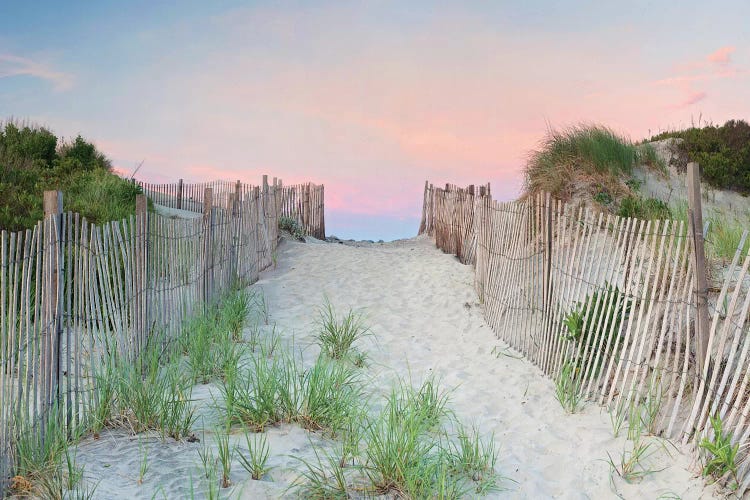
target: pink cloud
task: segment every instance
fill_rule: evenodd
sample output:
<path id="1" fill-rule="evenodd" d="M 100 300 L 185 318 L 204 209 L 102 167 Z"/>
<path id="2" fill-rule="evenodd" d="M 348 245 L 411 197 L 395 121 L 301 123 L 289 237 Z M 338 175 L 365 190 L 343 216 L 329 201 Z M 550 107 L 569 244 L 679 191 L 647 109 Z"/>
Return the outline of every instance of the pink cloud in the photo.
<path id="1" fill-rule="evenodd" d="M 707 61 L 721 65 L 728 65 L 730 61 L 731 54 L 737 49 L 733 46 L 726 46 L 718 49 L 712 53 L 707 56 Z"/>
<path id="2" fill-rule="evenodd" d="M 704 100 L 707 96 L 707 92 L 703 91 L 696 91 L 690 93 L 685 99 L 676 106 L 678 108 L 683 108 L 688 107 L 700 101 Z"/>

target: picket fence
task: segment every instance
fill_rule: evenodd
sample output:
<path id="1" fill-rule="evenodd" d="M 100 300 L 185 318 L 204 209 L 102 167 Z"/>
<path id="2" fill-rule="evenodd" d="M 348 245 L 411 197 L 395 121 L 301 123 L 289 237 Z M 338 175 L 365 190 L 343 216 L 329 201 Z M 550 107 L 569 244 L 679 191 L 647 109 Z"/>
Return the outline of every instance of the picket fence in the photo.
<path id="1" fill-rule="evenodd" d="M 449 185 L 439 188 L 425 184 L 421 233 L 429 234 L 443 251 L 457 255 L 462 262 L 475 266 L 475 285 L 486 319 L 498 337 L 523 354 L 553 380 L 569 380 L 576 394 L 627 417 L 638 414 L 650 433 L 689 443 L 702 459 L 706 454 L 698 445 L 703 438 L 714 439 L 709 416 L 718 416 L 738 447 L 738 495 L 744 495 L 750 483 L 750 418 L 750 338 L 747 321 L 750 310 L 750 257 L 742 252 L 747 231 L 720 281 L 705 301 L 707 340 L 701 341 L 699 314 L 701 302 L 696 244 L 702 246 L 702 231 L 693 232 L 692 215 L 685 221 L 624 218 L 551 199 L 547 194 L 510 202 L 492 201 L 488 187 L 464 189 Z"/>
<path id="2" fill-rule="evenodd" d="M 202 213 L 204 204 L 203 197 L 206 188 L 212 188 L 214 204 L 226 207 L 232 197 L 246 196 L 261 187 L 244 184 L 239 181 L 234 182 L 226 181 L 217 181 L 205 183 L 187 184 L 181 178 L 177 183 L 169 184 L 161 184 L 139 183 L 144 193 L 156 203 L 172 208 Z M 280 206 L 280 216 L 290 217 L 296 220 L 307 234 L 319 239 L 325 239 L 324 196 L 324 186 L 308 183 L 296 185 L 284 186 L 281 181 L 274 178 L 271 184 L 281 197 Z"/>
<path id="3" fill-rule="evenodd" d="M 5 494 L 14 466 L 14 445 L 20 432 L 33 432 L 42 440 L 48 415 L 61 415 L 59 424 L 69 429 L 85 425 L 97 403 L 96 373 L 103 365 L 105 357 L 116 351 L 124 359 L 133 360 L 155 332 L 176 338 L 183 322 L 195 308 L 218 298 L 233 286 L 255 282 L 260 272 L 272 264 L 278 239 L 278 221 L 281 214 L 305 220 L 309 231 L 323 237 L 323 187 L 310 185 L 285 187 L 276 182 L 269 186 L 265 179 L 261 188 L 233 183 L 233 190 L 218 203 L 214 193 L 217 185 L 190 190 L 197 204 L 190 208 L 203 214 L 190 218 L 165 217 L 148 211 L 145 196 L 138 196 L 136 216 L 100 225 L 91 224 L 78 214 L 62 212 L 62 193 L 45 192 L 45 218 L 32 229 L 13 233 L 0 231 L 0 497 Z M 315 193 L 316 210 L 301 216 L 298 211 L 310 203 L 310 193 Z M 159 193 L 172 192 L 164 185 L 162 192 L 145 184 L 144 191 L 158 202 Z"/>

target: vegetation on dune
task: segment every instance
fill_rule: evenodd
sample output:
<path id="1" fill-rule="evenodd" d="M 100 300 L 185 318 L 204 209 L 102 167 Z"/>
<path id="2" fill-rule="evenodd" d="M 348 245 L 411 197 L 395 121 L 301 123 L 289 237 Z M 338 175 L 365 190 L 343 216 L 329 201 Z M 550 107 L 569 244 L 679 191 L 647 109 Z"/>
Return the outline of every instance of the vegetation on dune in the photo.
<path id="1" fill-rule="evenodd" d="M 559 130 L 550 129 L 537 150 L 531 151 L 525 169 L 526 193 L 548 192 L 555 197 L 568 200 L 573 194 L 578 182 L 584 181 L 588 184 L 599 186 L 611 194 L 619 194 L 624 192 L 622 178 L 630 174 L 636 164 L 645 164 L 660 168 L 664 168 L 652 147 L 648 145 L 637 145 L 604 126 L 583 124 Z"/>
<path id="2" fill-rule="evenodd" d="M 692 127 L 684 130 L 663 132 L 650 138 L 650 142 L 671 138 L 683 139 L 681 143 L 677 145 L 678 149 L 687 155 L 688 159 L 696 162 L 700 165 L 702 172 L 702 178 L 711 186 L 722 189 L 730 189 L 750 194 L 750 124 L 743 120 L 730 120 L 721 126 L 710 124 L 703 127 Z"/>
<path id="3" fill-rule="evenodd" d="M 113 173 L 111 163 L 96 147 L 79 136 L 70 141 L 61 140 L 44 127 L 8 121 L 0 126 L 0 223 L 0 229 L 15 231 L 32 227 L 43 215 L 43 191 L 48 190 L 63 190 L 65 209 L 80 213 L 92 222 L 99 223 L 126 217 L 135 212 L 135 196 L 140 192 L 140 188 Z"/>

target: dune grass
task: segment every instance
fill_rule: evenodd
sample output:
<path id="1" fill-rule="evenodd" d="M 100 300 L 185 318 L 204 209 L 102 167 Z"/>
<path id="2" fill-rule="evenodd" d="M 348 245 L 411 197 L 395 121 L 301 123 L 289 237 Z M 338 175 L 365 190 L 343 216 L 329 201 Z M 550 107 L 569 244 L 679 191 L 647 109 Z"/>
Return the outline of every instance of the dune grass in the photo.
<path id="1" fill-rule="evenodd" d="M 34 422 L 23 420 L 16 423 L 13 436 L 14 444 L 14 475 L 10 480 L 11 491 L 18 496 L 56 499 L 71 498 L 91 498 L 98 487 L 84 480 L 84 468 L 77 465 L 75 452 L 68 446 L 82 436 L 86 429 L 82 426 L 68 430 L 60 424 L 64 421 L 63 411 L 57 406 L 53 406 L 44 417 Z M 39 426 L 43 427 L 43 434 L 40 430 Z"/>
<path id="2" fill-rule="evenodd" d="M 742 236 L 745 229 L 741 223 L 735 219 L 715 213 L 709 217 L 710 224 L 708 233 L 706 238 L 707 242 L 707 248 L 709 256 L 724 263 L 730 262 L 733 258 L 742 241 Z M 746 238 L 742 248 L 742 252 L 741 256 L 745 256 L 750 248 L 750 238 Z"/>
<path id="3" fill-rule="evenodd" d="M 369 335 L 369 328 L 365 325 L 363 315 L 350 309 L 346 314 L 340 317 L 327 299 L 319 311 L 318 324 L 318 331 L 315 338 L 325 356 L 335 360 L 348 359 L 360 367 L 364 362 L 363 355 L 354 348 L 354 344 Z"/>
<path id="4" fill-rule="evenodd" d="M 591 182 L 605 187 L 608 192 L 614 193 L 620 190 L 618 186 L 620 177 L 631 173 L 634 166 L 643 163 L 662 168 L 652 147 L 645 145 L 637 145 L 608 128 L 600 125 L 581 124 L 557 130 L 550 129 L 538 148 L 530 153 L 525 168 L 526 193 L 530 194 L 541 192 L 547 192 L 558 198 L 568 199 L 572 193 L 576 179 L 585 178 Z"/>
<path id="5" fill-rule="evenodd" d="M 270 470 L 267 464 L 270 453 L 270 448 L 265 434 L 256 434 L 252 440 L 249 433 L 245 431 L 245 438 L 247 450 L 247 455 L 240 450 L 237 451 L 238 456 L 241 464 L 250 475 L 253 480 L 261 480 Z"/>
<path id="6" fill-rule="evenodd" d="M 302 480 L 295 485 L 301 496 L 316 498 L 350 498 L 357 495 L 371 496 L 390 495 L 406 498 L 458 498 L 468 495 L 482 495 L 498 489 L 498 476 L 495 469 L 497 456 L 494 446 L 494 436 L 485 441 L 473 427 L 469 432 L 448 407 L 448 397 L 435 380 L 429 378 L 418 388 L 401 380 L 390 392 L 381 411 L 374 414 L 361 414 L 358 428 L 347 436 L 341 446 L 322 453 L 315 452 L 315 461 L 300 460 L 304 467 Z"/>

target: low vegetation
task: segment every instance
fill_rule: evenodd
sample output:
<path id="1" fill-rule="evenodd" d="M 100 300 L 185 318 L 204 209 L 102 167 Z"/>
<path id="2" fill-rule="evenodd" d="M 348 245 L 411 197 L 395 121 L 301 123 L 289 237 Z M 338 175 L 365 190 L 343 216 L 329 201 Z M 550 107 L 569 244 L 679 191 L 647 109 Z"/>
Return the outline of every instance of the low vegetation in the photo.
<path id="1" fill-rule="evenodd" d="M 736 458 L 739 451 L 739 444 L 732 444 L 732 434 L 723 430 L 723 423 L 719 415 L 710 417 L 713 434 L 712 439 L 704 438 L 699 444 L 700 448 L 706 452 L 707 456 L 707 460 L 703 469 L 703 477 L 711 476 L 714 480 L 727 479 L 730 489 L 736 488 L 737 480 L 737 467 Z"/>
<path id="2" fill-rule="evenodd" d="M 684 130 L 663 132 L 650 138 L 651 141 L 673 138 L 682 139 L 677 146 L 690 160 L 698 163 L 701 168 L 703 180 L 712 186 L 721 189 L 732 189 L 743 193 L 750 194 L 750 124 L 743 120 L 730 120 L 720 126 L 709 124 L 705 126 L 691 127 Z"/>
<path id="3" fill-rule="evenodd" d="M 356 494 L 368 496 L 391 495 L 406 498 L 457 498 L 484 494 L 498 489 L 499 478 L 495 469 L 497 457 L 493 436 L 485 441 L 475 429 L 467 430 L 448 408 L 448 399 L 434 380 L 428 379 L 419 389 L 403 381 L 392 390 L 380 412 L 374 415 L 362 414 L 357 430 L 344 441 L 356 441 L 357 447 L 340 447 L 331 452 L 316 453 L 316 461 L 299 460 L 304 465 L 303 480 L 296 485 L 301 496 L 311 498 L 350 498 Z M 454 434 L 448 429 L 457 429 Z"/>
<path id="4" fill-rule="evenodd" d="M 65 209 L 80 213 L 91 222 L 98 223 L 125 218 L 135 212 L 135 197 L 141 189 L 131 182 L 120 177 L 113 172 L 111 163 L 95 146 L 79 136 L 69 141 L 60 139 L 43 127 L 9 121 L 0 125 L 0 223 L 0 229 L 15 231 L 33 227 L 43 216 L 43 191 L 48 190 L 63 190 Z"/>
<path id="5" fill-rule="evenodd" d="M 98 435 L 104 428 L 119 428 L 135 435 L 148 431 L 161 433 L 162 438 L 195 442 L 200 477 L 197 491 L 191 475 L 190 493 L 219 499 L 222 489 L 231 487 L 240 465 L 252 480 L 265 479 L 271 469 L 271 447 L 264 431 L 284 422 L 298 425 L 328 440 L 326 446 L 313 445 L 314 459 L 299 458 L 301 477 L 292 487 L 303 497 L 322 498 L 387 495 L 408 498 L 455 498 L 482 495 L 500 488 L 496 470 L 497 454 L 494 437 L 482 437 L 476 428 L 466 426 L 450 411 L 449 396 L 433 377 L 416 386 L 402 379 L 385 398 L 370 393 L 365 372 L 351 360 L 355 344 L 369 331 L 361 316 L 350 311 L 342 317 L 328 302 L 321 310 L 318 337 L 322 351 L 309 367 L 291 343 L 283 342 L 270 327 L 252 346 L 244 337 L 249 316 L 261 321 L 257 297 L 235 290 L 216 303 L 196 312 L 185 324 L 176 340 L 154 334 L 139 356 L 129 359 L 119 355 L 117 345 L 111 344 L 101 369 L 96 375 L 96 402 L 91 419 L 70 435 L 57 424 L 63 420 L 62 413 L 50 420 L 46 441 L 38 440 L 39 432 L 18 432 L 14 493 L 58 498 L 89 497 L 97 487 L 84 481 L 84 469 L 76 465 L 70 444 L 89 432 Z M 220 417 L 211 431 L 195 436 L 196 414 L 191 395 L 194 384 L 215 383 L 220 390 L 215 402 Z M 132 479 L 139 485 L 153 480 L 147 451 L 139 435 L 138 462 Z M 232 436 L 238 432 L 244 434 L 244 444 L 236 443 Z"/>
<path id="6" fill-rule="evenodd" d="M 304 241 L 305 234 L 304 230 L 300 224 L 295 218 L 287 216 L 280 216 L 278 223 L 279 229 L 284 230 L 291 234 L 295 239 Z"/>
<path id="7" fill-rule="evenodd" d="M 637 164 L 645 164 L 663 168 L 653 148 L 647 145 L 637 145 L 604 126 L 583 124 L 566 128 L 561 130 L 550 129 L 537 150 L 531 151 L 525 168 L 526 192 L 530 194 L 541 192 L 549 192 L 554 197 L 566 200 L 571 198 L 582 185 L 598 192 L 606 192 L 609 196 L 616 197 L 628 192 L 624 182 Z"/>
<path id="8" fill-rule="evenodd" d="M 355 349 L 354 344 L 369 335 L 369 328 L 365 326 L 362 314 L 350 309 L 344 316 L 339 317 L 330 303 L 327 299 L 319 312 L 318 323 L 318 331 L 315 338 L 323 354 L 331 359 L 339 360 L 346 359 L 351 361 L 358 366 L 362 365 L 364 361 L 363 354 Z"/>

